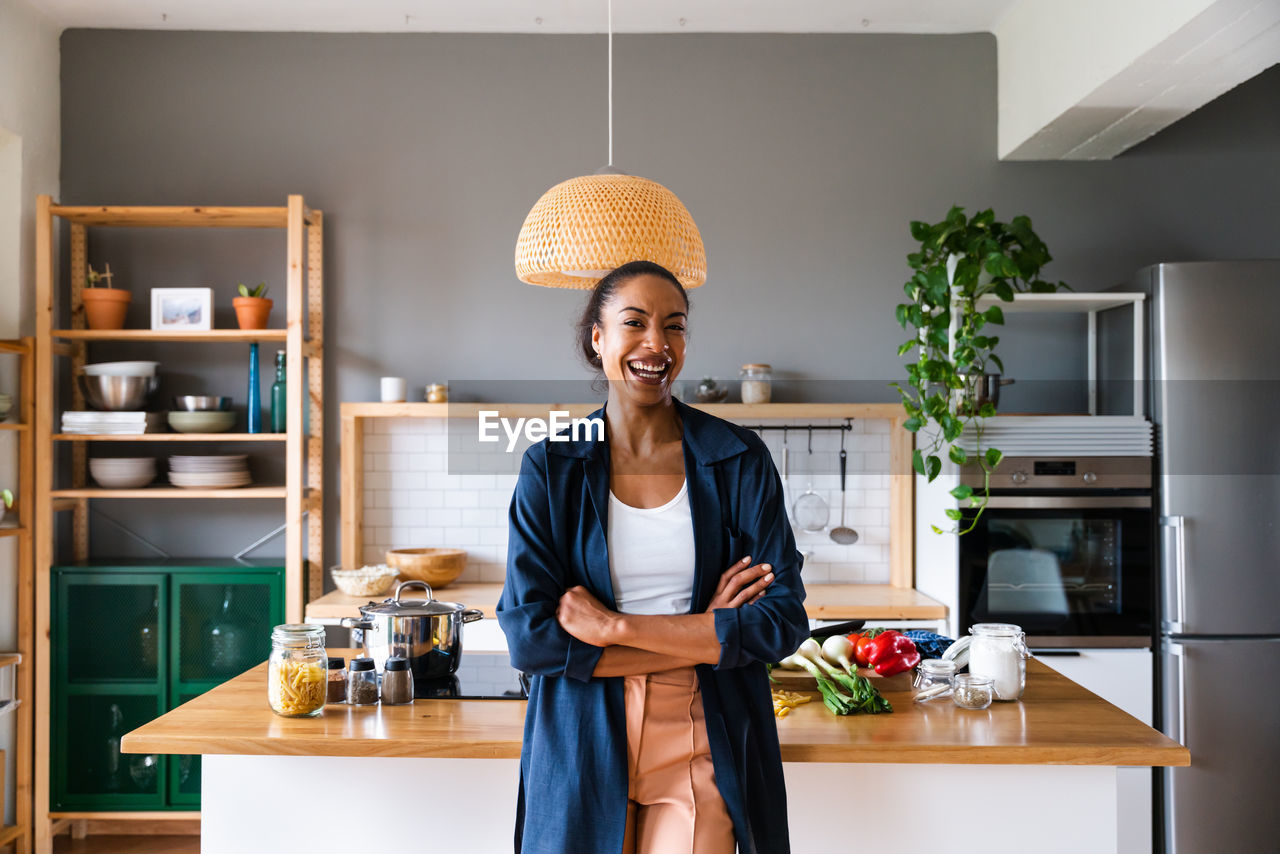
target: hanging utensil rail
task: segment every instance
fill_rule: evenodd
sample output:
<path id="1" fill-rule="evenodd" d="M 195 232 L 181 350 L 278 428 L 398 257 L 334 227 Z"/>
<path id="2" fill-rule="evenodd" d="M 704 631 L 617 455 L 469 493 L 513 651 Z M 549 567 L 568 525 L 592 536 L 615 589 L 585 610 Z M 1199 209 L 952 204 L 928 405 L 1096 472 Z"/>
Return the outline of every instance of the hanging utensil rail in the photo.
<path id="1" fill-rule="evenodd" d="M 837 430 L 842 431 L 851 431 L 853 418 L 845 418 L 843 425 L 815 425 L 811 424 L 767 425 L 740 425 L 745 429 L 756 431 L 789 431 L 804 432 Z"/>

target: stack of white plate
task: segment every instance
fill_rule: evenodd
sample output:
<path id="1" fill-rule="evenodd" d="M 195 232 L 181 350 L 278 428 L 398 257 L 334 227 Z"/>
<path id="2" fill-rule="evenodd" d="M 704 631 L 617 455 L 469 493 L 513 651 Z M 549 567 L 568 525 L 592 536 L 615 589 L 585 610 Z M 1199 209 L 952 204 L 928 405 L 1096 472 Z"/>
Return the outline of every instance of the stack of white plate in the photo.
<path id="1" fill-rule="evenodd" d="M 153 456 L 140 458 L 90 458 L 89 467 L 92 477 L 100 486 L 110 489 L 123 489 L 147 487 L 156 477 L 156 460 Z"/>
<path id="2" fill-rule="evenodd" d="M 206 489 L 211 488 L 229 488 L 247 486 L 252 482 L 247 463 L 247 454 L 237 455 L 206 455 L 192 456 L 174 455 L 170 457 L 170 468 L 169 479 L 176 486 L 184 488 Z"/>

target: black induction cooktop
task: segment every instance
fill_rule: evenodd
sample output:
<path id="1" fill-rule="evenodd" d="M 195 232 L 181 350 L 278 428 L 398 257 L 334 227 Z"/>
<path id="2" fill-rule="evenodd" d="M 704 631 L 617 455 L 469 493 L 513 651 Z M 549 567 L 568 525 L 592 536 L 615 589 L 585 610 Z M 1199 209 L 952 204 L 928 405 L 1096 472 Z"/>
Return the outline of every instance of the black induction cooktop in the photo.
<path id="1" fill-rule="evenodd" d="M 528 696 L 528 681 L 524 674 L 512 667 L 507 653 L 463 652 L 458 669 L 452 676 L 431 680 L 415 680 L 414 698 L 431 699 L 490 699 L 525 700 Z"/>

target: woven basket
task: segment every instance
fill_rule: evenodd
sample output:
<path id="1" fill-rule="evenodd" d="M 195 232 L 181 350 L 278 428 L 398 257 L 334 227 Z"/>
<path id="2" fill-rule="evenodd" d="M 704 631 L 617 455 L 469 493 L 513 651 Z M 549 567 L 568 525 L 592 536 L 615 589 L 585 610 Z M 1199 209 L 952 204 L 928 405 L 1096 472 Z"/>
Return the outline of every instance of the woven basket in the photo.
<path id="1" fill-rule="evenodd" d="M 700 233 L 686 207 L 668 188 L 648 179 L 622 174 L 597 174 L 574 178 L 550 188 L 530 211 L 518 236 L 515 255 L 517 278 L 526 283 L 552 287 L 590 289 L 611 269 L 634 260 L 649 260 L 670 270 L 687 289 L 706 283 L 706 256 Z"/>

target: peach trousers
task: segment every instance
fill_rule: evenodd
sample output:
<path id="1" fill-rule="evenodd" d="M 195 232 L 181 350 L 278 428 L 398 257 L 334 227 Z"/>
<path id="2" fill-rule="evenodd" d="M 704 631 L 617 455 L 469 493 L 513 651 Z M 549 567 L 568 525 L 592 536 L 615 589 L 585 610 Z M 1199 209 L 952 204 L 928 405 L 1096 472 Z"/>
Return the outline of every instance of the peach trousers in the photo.
<path id="1" fill-rule="evenodd" d="M 693 666 L 650 674 L 625 677 L 625 703 L 628 749 L 628 815 L 623 854 L 733 854 L 736 848 L 732 823 L 716 783 L 697 677 Z"/>

